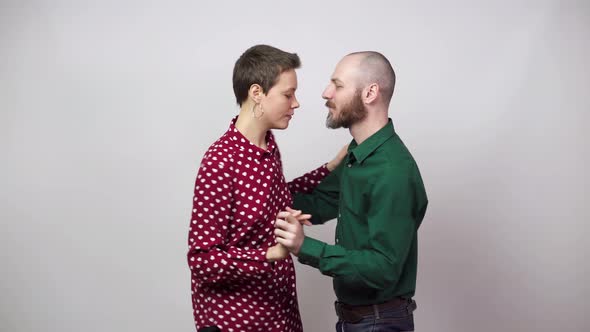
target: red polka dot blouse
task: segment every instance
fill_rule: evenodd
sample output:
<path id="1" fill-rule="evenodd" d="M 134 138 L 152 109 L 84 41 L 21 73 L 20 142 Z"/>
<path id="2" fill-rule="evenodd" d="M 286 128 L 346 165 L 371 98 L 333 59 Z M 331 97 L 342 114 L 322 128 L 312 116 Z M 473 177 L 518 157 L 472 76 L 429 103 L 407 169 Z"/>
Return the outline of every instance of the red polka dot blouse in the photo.
<path id="1" fill-rule="evenodd" d="M 267 150 L 263 150 L 250 142 L 236 129 L 234 117 L 227 132 L 211 145 L 203 157 L 195 183 L 193 206 L 188 239 L 188 263 L 191 271 L 192 287 L 192 299 L 196 329 L 216 325 L 223 331 L 303 331 L 297 301 L 294 266 L 291 257 L 271 264 L 266 261 L 266 250 L 276 244 L 274 233 L 274 223 L 277 213 L 292 205 L 291 193 L 310 192 L 329 172 L 325 165 L 287 184 L 283 175 L 280 154 L 272 132 L 268 131 L 266 136 Z"/>

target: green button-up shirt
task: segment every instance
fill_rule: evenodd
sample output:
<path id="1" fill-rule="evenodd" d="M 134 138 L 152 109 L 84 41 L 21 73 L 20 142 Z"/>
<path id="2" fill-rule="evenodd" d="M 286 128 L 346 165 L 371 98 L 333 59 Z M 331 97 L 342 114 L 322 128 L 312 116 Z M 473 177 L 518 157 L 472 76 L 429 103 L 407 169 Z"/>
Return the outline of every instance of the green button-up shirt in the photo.
<path id="1" fill-rule="evenodd" d="M 305 238 L 299 253 L 299 262 L 318 268 L 322 273 L 333 277 L 334 290 L 339 301 L 353 305 L 375 304 L 385 302 L 397 296 L 412 298 L 415 292 L 417 268 L 417 230 L 424 217 L 428 202 L 421 175 L 414 159 L 395 131 L 390 118 L 389 123 L 358 146 L 354 140 L 350 143 L 347 156 L 339 166 L 319 184 L 311 194 L 298 194 L 294 196 L 294 207 L 312 215 L 312 223 L 319 224 L 338 217 L 335 244 L 331 245 L 309 237 Z"/>

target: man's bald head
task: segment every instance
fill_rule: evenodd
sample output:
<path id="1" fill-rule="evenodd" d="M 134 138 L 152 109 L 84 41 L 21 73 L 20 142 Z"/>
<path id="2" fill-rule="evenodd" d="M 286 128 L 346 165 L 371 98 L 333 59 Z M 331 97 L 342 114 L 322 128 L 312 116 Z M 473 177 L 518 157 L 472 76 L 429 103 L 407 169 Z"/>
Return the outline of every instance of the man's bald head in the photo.
<path id="1" fill-rule="evenodd" d="M 394 90 L 396 78 L 395 73 L 388 59 L 379 52 L 371 51 L 364 51 L 351 53 L 346 57 L 353 57 L 358 60 L 358 73 L 359 85 L 365 86 L 369 84 L 376 83 L 378 84 L 385 103 L 389 105 Z"/>

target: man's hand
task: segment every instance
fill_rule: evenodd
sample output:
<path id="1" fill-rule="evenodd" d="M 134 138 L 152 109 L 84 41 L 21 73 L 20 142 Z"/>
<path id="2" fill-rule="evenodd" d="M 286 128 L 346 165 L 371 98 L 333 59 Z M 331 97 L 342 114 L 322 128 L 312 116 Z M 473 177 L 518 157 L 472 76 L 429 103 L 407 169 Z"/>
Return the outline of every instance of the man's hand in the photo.
<path id="1" fill-rule="evenodd" d="M 311 226 L 312 224 L 310 220 L 312 216 L 311 214 L 302 214 L 302 210 L 295 210 L 289 207 L 286 207 L 287 212 L 291 213 L 300 223 L 305 225 L 307 226 Z"/>
<path id="2" fill-rule="evenodd" d="M 275 223 L 275 232 L 276 240 L 290 251 L 290 252 L 297 256 L 304 240 L 305 235 L 303 229 L 303 227 L 297 218 L 287 211 L 283 211 L 278 214 L 278 218 Z"/>
<path id="3" fill-rule="evenodd" d="M 288 249 L 279 243 L 274 246 L 268 248 L 266 255 L 266 257 L 267 261 L 272 262 L 278 261 L 284 259 L 289 256 L 290 253 Z"/>
<path id="4" fill-rule="evenodd" d="M 331 161 L 326 164 L 326 166 L 329 171 L 333 171 L 342 161 L 347 154 L 349 144 L 345 144 L 341 149 L 335 157 Z"/>

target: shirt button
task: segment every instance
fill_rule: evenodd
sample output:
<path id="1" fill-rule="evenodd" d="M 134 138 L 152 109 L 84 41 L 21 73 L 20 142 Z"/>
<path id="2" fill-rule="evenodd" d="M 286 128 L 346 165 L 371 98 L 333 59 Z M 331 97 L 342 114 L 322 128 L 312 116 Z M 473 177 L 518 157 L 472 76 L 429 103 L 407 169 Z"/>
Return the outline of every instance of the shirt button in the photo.
<path id="1" fill-rule="evenodd" d="M 347 167 L 351 168 L 352 166 L 353 165 L 349 163 L 348 165 L 347 163 Z"/>

